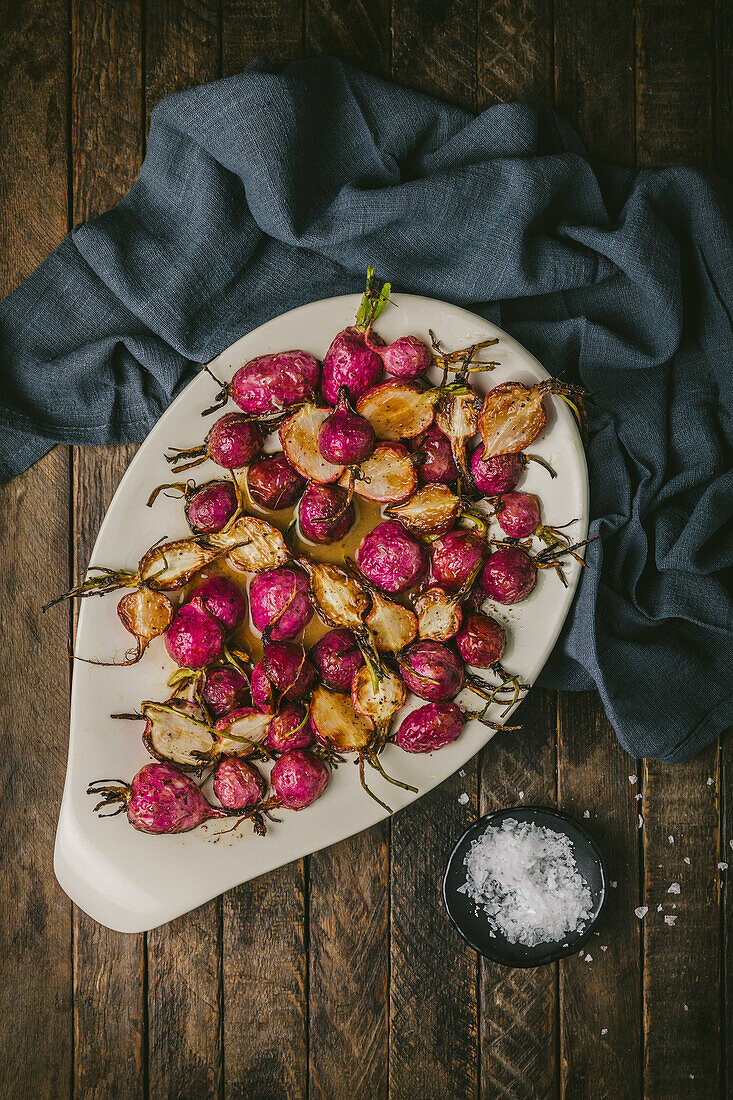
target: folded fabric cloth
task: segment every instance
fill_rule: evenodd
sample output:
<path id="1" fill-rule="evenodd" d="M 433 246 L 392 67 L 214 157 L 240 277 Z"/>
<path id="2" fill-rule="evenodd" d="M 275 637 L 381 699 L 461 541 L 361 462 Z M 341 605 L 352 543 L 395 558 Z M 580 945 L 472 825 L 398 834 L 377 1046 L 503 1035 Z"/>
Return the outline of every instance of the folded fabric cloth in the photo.
<path id="1" fill-rule="evenodd" d="M 690 169 L 632 172 L 592 162 L 571 126 L 549 108 L 525 104 L 496 105 L 477 117 L 329 60 L 308 60 L 278 71 L 257 61 L 241 75 L 168 97 L 155 109 L 141 177 L 118 207 L 71 233 L 53 255 L 0 306 L 0 476 L 9 479 L 58 443 L 103 444 L 141 439 L 196 369 L 245 332 L 300 303 L 361 289 L 367 264 L 400 289 L 459 303 L 501 325 L 530 349 L 553 375 L 584 384 L 593 394 L 589 451 L 593 543 L 570 618 L 542 682 L 565 690 L 597 687 L 620 740 L 629 753 L 678 762 L 696 753 L 733 722 L 733 618 L 725 571 L 733 565 L 733 342 L 730 316 L 733 248 L 730 194 L 716 178 Z"/>

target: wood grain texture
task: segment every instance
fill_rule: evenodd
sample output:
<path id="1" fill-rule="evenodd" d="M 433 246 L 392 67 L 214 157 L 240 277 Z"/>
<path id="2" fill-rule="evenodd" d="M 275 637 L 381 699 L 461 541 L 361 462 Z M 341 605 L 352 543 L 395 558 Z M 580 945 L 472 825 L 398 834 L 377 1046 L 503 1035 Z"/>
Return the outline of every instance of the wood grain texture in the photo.
<path id="1" fill-rule="evenodd" d="M 478 0 L 456 0 L 452 3 L 444 3 L 439 0 L 400 0 L 393 5 L 392 22 L 392 76 L 399 83 L 436 96 L 469 110 L 475 109 L 477 98 L 477 75 L 476 71 Z"/>
<path id="2" fill-rule="evenodd" d="M 304 0 L 304 15 L 305 49 L 307 54 L 331 55 L 378 75 L 390 76 L 391 37 L 390 31 L 391 17 L 391 0 Z"/>
<path id="3" fill-rule="evenodd" d="M 713 745 L 701 756 L 681 767 L 648 763 L 645 769 L 645 786 L 641 812 L 644 819 L 645 882 L 644 903 L 650 909 L 644 921 L 645 1090 L 652 1097 L 717 1097 L 720 1089 L 720 922 L 719 885 L 721 874 L 717 867 L 720 852 L 717 746 Z M 679 883 L 680 894 L 668 892 L 673 883 Z M 665 918 L 676 919 L 671 926 Z"/>
<path id="4" fill-rule="evenodd" d="M 145 99 L 148 125 L 151 111 L 163 97 L 175 91 L 212 81 L 220 75 L 220 14 L 218 0 L 154 0 L 146 4 L 145 65 Z"/>
<path id="5" fill-rule="evenodd" d="M 552 102 L 554 77 L 553 68 L 553 8 L 551 0 L 478 0 L 477 31 L 477 80 L 478 108 L 483 109 L 495 103 L 521 99 Z"/>
<path id="6" fill-rule="evenodd" d="M 253 58 L 264 56 L 276 65 L 295 59 L 301 55 L 303 36 L 303 0 L 280 0 L 276 3 L 269 3 L 265 0 L 222 0 L 222 53 L 223 75 L 228 76 L 242 71 Z"/>
<path id="7" fill-rule="evenodd" d="M 609 883 L 606 912 L 583 953 L 560 962 L 561 1058 L 562 1095 L 599 1100 L 603 1097 L 634 1097 L 640 1094 L 642 1075 L 642 1014 L 640 956 L 640 924 L 633 912 L 641 897 L 638 818 L 641 781 L 635 760 L 621 748 L 595 693 L 564 694 L 560 697 L 558 744 L 559 807 L 588 826 L 606 855 Z"/>
<path id="8" fill-rule="evenodd" d="M 548 1100 L 556 1095 L 557 1001 L 557 965 L 530 969 L 511 969 L 482 958 L 480 981 L 481 1096 L 486 1100 L 508 1096 L 515 1100 Z M 517 805 L 556 806 L 557 699 L 554 693 L 533 689 L 517 713 L 517 721 L 522 724 L 522 732 L 499 734 L 482 750 L 480 770 L 481 793 L 480 812 L 484 814 Z"/>
<path id="9" fill-rule="evenodd" d="M 251 1097 L 270 1097 L 274 1100 L 296 1100 L 307 1095 L 308 1058 L 307 1047 L 307 964 L 304 934 L 306 915 L 305 861 L 298 861 L 227 893 L 223 900 L 223 972 L 225 1079 L 226 1100 L 247 1100 Z"/>
<path id="10" fill-rule="evenodd" d="M 148 971 L 149 1097 L 164 1100 L 172 1096 L 217 1096 L 223 1081 L 222 1026 L 222 973 L 221 900 L 216 900 L 148 934 Z M 152 109 L 163 96 L 180 89 L 215 79 L 220 72 L 219 10 L 215 0 L 188 0 L 184 5 L 168 0 L 159 0 L 146 6 L 145 63 L 145 102 L 147 127 Z"/>
<path id="11" fill-rule="evenodd" d="M 555 0 L 555 41 L 554 48 L 556 105 L 577 128 L 593 156 L 628 166 L 633 165 L 635 136 L 634 31 L 634 0 L 590 0 L 582 5 L 569 0 Z"/>
<path id="12" fill-rule="evenodd" d="M 222 982 L 220 930 L 218 924 L 219 903 L 212 901 L 186 915 L 148 933 L 149 1100 L 167 1100 L 171 1097 L 217 1097 L 222 1086 L 222 1062 L 221 1039 L 222 1009 L 221 1000 Z"/>
<path id="13" fill-rule="evenodd" d="M 343 842 L 310 858 L 309 982 L 310 1070 L 310 1097 L 335 1098 L 346 1095 L 354 1100 L 378 1100 L 388 1095 L 389 888 L 389 821 Z"/>
<path id="14" fill-rule="evenodd" d="M 143 120 L 141 6 L 102 0 L 91 4 L 74 0 L 71 12 L 71 70 L 72 222 L 78 225 L 116 203 L 132 185 L 142 160 Z M 145 991 L 146 951 L 145 936 L 126 936 L 106 929 L 74 907 L 74 1093 L 85 1098 L 116 1096 L 144 1097 L 147 1047 Z M 97 532 L 117 484 L 134 453 L 133 447 L 74 448 L 72 456 L 72 555 L 74 575 L 81 575 L 89 562 Z"/>
<path id="15" fill-rule="evenodd" d="M 55 828 L 63 785 L 68 737 L 69 679 L 67 648 L 70 617 L 67 605 L 43 615 L 40 604 L 69 586 L 69 451 L 59 446 L 28 471 L 0 489 L 0 632 L 5 660 L 0 691 L 0 720 L 2 732 L 0 828 L 3 850 L 0 862 L 0 943 L 4 965 L 0 993 L 0 1077 L 3 1095 L 20 1098 L 66 1094 L 71 1078 L 73 1039 L 71 1009 L 71 905 L 55 881 L 52 863 Z M 0 200 L 0 298 L 11 291 L 60 243 L 68 228 L 67 155 L 67 11 L 63 3 L 19 2 L 3 5 L 0 41 Z"/>
<path id="16" fill-rule="evenodd" d="M 713 65 L 712 44 L 712 0 L 639 0 L 636 6 L 637 85 L 636 108 L 637 158 L 640 168 L 680 163 L 709 167 L 712 162 L 713 149 L 712 130 Z"/>

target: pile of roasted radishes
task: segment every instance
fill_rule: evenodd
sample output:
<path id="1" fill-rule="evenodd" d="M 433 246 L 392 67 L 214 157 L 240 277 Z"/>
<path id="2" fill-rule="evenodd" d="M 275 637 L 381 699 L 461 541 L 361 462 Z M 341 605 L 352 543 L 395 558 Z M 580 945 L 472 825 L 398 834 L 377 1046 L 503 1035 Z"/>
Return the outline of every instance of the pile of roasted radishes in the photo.
<path id="1" fill-rule="evenodd" d="M 303 810 L 325 791 L 333 768 L 350 756 L 358 763 L 363 788 L 388 810 L 365 783 L 366 764 L 390 782 L 407 787 L 384 772 L 379 755 L 389 741 L 408 753 L 428 753 L 456 741 L 470 717 L 499 729 L 485 716 L 492 701 L 508 712 L 526 689 L 519 675 L 502 667 L 506 629 L 483 609 L 487 600 L 505 606 L 525 599 L 534 588 L 538 568 L 553 568 L 564 581 L 561 558 L 578 550 L 560 530 L 544 525 L 537 498 L 516 489 L 530 456 L 523 452 L 546 427 L 543 399 L 552 393 L 566 399 L 584 422 L 581 392 L 551 379 L 531 387 L 509 381 L 481 396 L 470 387 L 471 374 L 497 365 L 475 359 L 494 339 L 452 353 L 408 335 L 386 346 L 372 327 L 389 299 L 389 284 L 377 288 L 371 268 L 355 325 L 335 335 L 322 363 L 301 349 L 265 355 L 243 365 L 204 416 L 232 400 L 239 410 L 220 416 L 202 443 L 167 455 L 176 475 L 210 459 L 228 473 L 212 481 L 173 480 L 151 493 L 181 494 L 190 537 L 155 544 L 133 570 L 94 569 L 69 595 L 85 596 L 129 588 L 118 604 L 119 619 L 136 641 L 123 663 L 134 664 L 159 635 L 176 666 L 165 702 L 143 701 L 138 712 L 112 717 L 144 722 L 143 743 L 153 759 L 128 784 L 118 780 L 94 781 L 88 789 L 101 797 L 95 809 L 117 806 L 137 829 L 155 834 L 187 831 L 214 817 L 251 820 L 260 834 L 275 809 Z M 339 547 L 356 522 L 355 496 L 382 507 L 380 521 L 363 535 L 351 560 Z M 247 621 L 262 635 L 262 658 L 255 663 L 237 642 L 237 632 Z M 314 613 L 328 629 L 308 651 L 301 640 Z M 424 702 L 392 729 L 409 691 Z M 481 705 L 471 712 L 453 700 L 467 688 Z M 309 544 L 333 546 L 331 562 L 303 551 Z M 282 450 L 265 454 L 264 441 L 277 431 Z M 200 789 L 210 776 L 217 806 Z M 425 379 L 431 366 L 442 372 L 437 386 Z M 482 442 L 468 452 L 467 444 L 479 432 Z M 225 562 L 226 576 L 210 568 Z"/>

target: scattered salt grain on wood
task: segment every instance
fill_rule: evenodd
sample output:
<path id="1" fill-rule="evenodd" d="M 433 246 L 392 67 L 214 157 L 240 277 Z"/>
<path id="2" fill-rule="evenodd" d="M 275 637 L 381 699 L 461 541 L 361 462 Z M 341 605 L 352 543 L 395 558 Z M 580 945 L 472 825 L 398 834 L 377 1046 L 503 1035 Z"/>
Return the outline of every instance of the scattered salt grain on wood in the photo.
<path id="1" fill-rule="evenodd" d="M 486 914 L 491 925 L 511 943 L 519 942 L 527 946 L 560 941 L 568 932 L 583 931 L 592 913 L 592 896 L 589 886 L 578 870 L 571 840 L 564 834 L 543 826 L 508 818 L 498 826 L 491 826 L 473 841 L 464 861 L 467 869 L 467 880 L 462 889 Z"/>
<path id="2" fill-rule="evenodd" d="M 644 823 L 643 818 L 639 813 L 638 818 L 638 828 L 640 829 L 642 828 Z"/>
<path id="3" fill-rule="evenodd" d="M 676 894 L 680 894 L 681 890 L 680 884 L 677 882 L 673 882 L 668 889 L 667 893 Z"/>
<path id="4" fill-rule="evenodd" d="M 723 871 L 727 870 L 728 868 L 728 863 L 724 862 L 719 862 L 718 864 L 718 868 Z"/>
<path id="5" fill-rule="evenodd" d="M 602 1028 L 601 1031 L 601 1035 L 604 1036 L 608 1034 L 608 1029 L 606 1028 Z"/>
<path id="6" fill-rule="evenodd" d="M 583 814 L 583 818 L 585 819 L 589 819 L 590 817 L 590 812 L 589 810 L 585 810 Z"/>
<path id="7" fill-rule="evenodd" d="M 592 962 L 593 960 L 592 956 L 589 952 L 585 957 L 585 961 L 588 962 Z"/>
<path id="8" fill-rule="evenodd" d="M 608 950 L 608 946 L 606 945 L 601 945 L 601 950 L 604 952 Z"/>
<path id="9" fill-rule="evenodd" d="M 635 799 L 638 801 L 640 801 L 643 797 L 644 796 L 640 793 L 638 793 L 635 795 Z"/>
<path id="10" fill-rule="evenodd" d="M 616 889 L 618 884 L 616 880 L 614 880 L 610 882 L 610 886 L 615 889 L 615 887 Z"/>
<path id="11" fill-rule="evenodd" d="M 524 796 L 524 791 L 519 791 L 519 799 L 522 800 L 523 800 Z"/>
<path id="12" fill-rule="evenodd" d="M 668 841 L 670 845 L 673 845 L 675 841 L 674 842 L 674 837 L 673 835 L 669 835 L 668 837 Z"/>
<path id="13" fill-rule="evenodd" d="M 637 775 L 633 774 L 628 777 L 630 784 L 634 785 L 637 783 L 638 779 Z"/>
<path id="14" fill-rule="evenodd" d="M 708 786 L 712 786 L 714 784 L 714 780 L 713 777 L 708 777 L 706 782 Z"/>
<path id="15" fill-rule="evenodd" d="M 665 923 L 672 926 L 676 923 L 677 917 L 676 915 L 665 915 L 664 918 Z"/>
<path id="16" fill-rule="evenodd" d="M 458 797 L 458 802 L 462 805 L 466 805 L 469 801 L 469 797 L 467 793 L 463 792 Z"/>
<path id="17" fill-rule="evenodd" d="M 643 919 L 648 912 L 648 906 L 642 906 L 635 908 L 634 912 L 638 919 Z"/>
<path id="18" fill-rule="evenodd" d="M 691 863 L 690 857 L 684 857 L 683 862 L 684 862 L 688 865 L 692 864 Z"/>
<path id="19" fill-rule="evenodd" d="M 460 777 L 465 777 L 466 775 L 466 773 L 464 769 L 460 769 L 458 773 Z"/>
<path id="20" fill-rule="evenodd" d="M 662 912 L 663 908 L 663 905 L 661 904 L 660 903 L 657 907 L 657 912 Z"/>

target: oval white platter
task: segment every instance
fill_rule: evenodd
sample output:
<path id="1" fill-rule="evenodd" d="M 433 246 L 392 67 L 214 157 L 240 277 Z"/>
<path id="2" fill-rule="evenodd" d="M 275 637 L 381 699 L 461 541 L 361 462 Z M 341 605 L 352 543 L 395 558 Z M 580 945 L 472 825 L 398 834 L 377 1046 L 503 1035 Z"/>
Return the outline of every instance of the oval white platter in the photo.
<path id="1" fill-rule="evenodd" d="M 360 789 L 357 768 L 343 763 L 334 773 L 326 794 L 304 812 L 281 812 L 281 823 L 269 824 L 266 837 L 256 837 L 248 824 L 231 834 L 227 821 L 214 821 L 186 834 L 154 837 L 133 830 L 124 814 L 103 821 L 96 816 L 86 789 L 90 779 L 130 779 L 149 758 L 141 742 L 142 723 L 111 720 L 110 713 L 135 711 L 142 700 L 167 698 L 166 681 L 173 668 L 160 639 L 155 640 L 140 663 L 124 669 L 74 663 L 68 767 L 55 844 L 55 872 L 63 890 L 91 917 L 112 929 L 135 934 L 162 924 L 232 887 L 363 830 L 387 815 Z M 204 371 L 176 399 L 147 437 L 121 482 L 100 529 L 91 564 L 133 569 L 145 551 L 162 536 L 176 538 L 188 535 L 180 500 L 159 498 L 154 508 L 144 507 L 152 488 L 172 478 L 163 454 L 169 446 L 188 447 L 201 442 L 215 418 L 202 419 L 201 410 L 213 401 L 216 385 Z M 386 342 L 408 332 L 427 340 L 431 328 L 448 351 L 496 336 L 500 342 L 485 353 L 501 364 L 491 372 L 471 375 L 475 388 L 483 391 L 509 379 L 531 384 L 548 376 L 537 360 L 502 330 L 460 307 L 416 296 L 396 294 L 376 326 Z M 537 463 L 529 463 L 520 487 L 539 495 L 545 522 L 557 526 L 576 519 L 567 532 L 576 542 L 586 537 L 588 518 L 588 478 L 583 448 L 572 415 L 562 401 L 548 399 L 548 428 L 529 450 L 551 464 L 559 475 L 553 481 Z M 581 566 L 568 558 L 566 590 L 552 571 L 540 571 L 535 591 L 522 604 L 492 612 L 506 624 L 509 642 L 503 665 L 533 684 L 553 647 L 572 602 Z M 256 355 L 298 347 L 322 358 L 334 334 L 352 322 L 361 297 L 350 295 L 307 304 L 271 321 L 236 342 L 210 365 L 214 374 L 228 381 L 236 369 Z M 426 793 L 460 767 L 490 739 L 492 731 L 472 720 L 456 743 L 431 755 L 409 755 L 388 744 L 382 758 L 386 771 Z M 81 600 L 75 652 L 82 657 L 118 661 L 131 643 L 116 617 L 117 594 Z M 388 784 L 368 767 L 370 785 L 396 812 L 419 797 Z M 222 472 L 209 461 L 195 471 L 199 484 Z M 478 710 L 479 699 L 465 691 L 460 700 Z M 489 716 L 498 721 L 501 709 L 492 705 Z"/>

